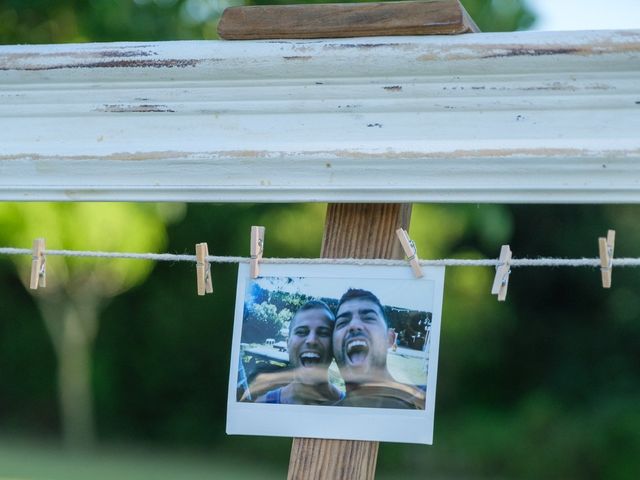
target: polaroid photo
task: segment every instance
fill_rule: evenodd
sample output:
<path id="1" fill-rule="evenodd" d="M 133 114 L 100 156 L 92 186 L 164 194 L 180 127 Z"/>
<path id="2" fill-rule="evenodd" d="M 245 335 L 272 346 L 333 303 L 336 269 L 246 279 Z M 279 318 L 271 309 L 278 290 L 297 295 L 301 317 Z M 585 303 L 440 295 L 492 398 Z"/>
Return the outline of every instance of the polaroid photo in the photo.
<path id="1" fill-rule="evenodd" d="M 274 264 L 262 264 L 260 277 L 251 280 L 248 264 L 240 264 L 239 268 L 228 399 L 227 434 L 238 434 L 322 438 L 432 444 L 433 434 L 437 364 L 444 281 L 444 267 L 423 268 L 424 278 L 415 278 L 409 266 L 377 266 Z"/>

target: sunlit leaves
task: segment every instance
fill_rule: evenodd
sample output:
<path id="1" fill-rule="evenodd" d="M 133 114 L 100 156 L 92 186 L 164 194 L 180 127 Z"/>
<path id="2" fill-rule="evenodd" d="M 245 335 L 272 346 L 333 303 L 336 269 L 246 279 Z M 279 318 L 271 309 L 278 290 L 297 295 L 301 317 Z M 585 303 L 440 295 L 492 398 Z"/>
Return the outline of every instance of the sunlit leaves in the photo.
<path id="1" fill-rule="evenodd" d="M 49 250 L 83 250 L 149 253 L 161 250 L 166 244 L 165 220 L 175 219 L 181 215 L 181 206 L 159 206 L 148 204 L 105 203 L 0 203 L 0 239 L 3 244 L 29 249 L 34 238 L 45 237 Z M 153 267 L 153 262 L 145 261 L 47 256 L 48 288 L 62 287 L 73 288 L 89 281 L 95 284 L 103 296 L 111 296 L 144 280 Z M 25 278 L 30 262 L 30 257 L 11 257 L 20 267 Z"/>

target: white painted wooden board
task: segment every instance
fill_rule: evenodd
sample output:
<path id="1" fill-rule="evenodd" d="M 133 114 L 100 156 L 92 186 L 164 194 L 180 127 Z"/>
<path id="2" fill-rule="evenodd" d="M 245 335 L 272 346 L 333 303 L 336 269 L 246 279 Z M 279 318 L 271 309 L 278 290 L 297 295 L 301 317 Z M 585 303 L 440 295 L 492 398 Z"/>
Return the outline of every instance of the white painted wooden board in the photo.
<path id="1" fill-rule="evenodd" d="M 0 47 L 0 200 L 96 200 L 258 202 L 446 202 L 581 203 L 640 202 L 640 31 L 482 33 L 456 36 L 396 37 L 294 41 L 217 41 Z"/>

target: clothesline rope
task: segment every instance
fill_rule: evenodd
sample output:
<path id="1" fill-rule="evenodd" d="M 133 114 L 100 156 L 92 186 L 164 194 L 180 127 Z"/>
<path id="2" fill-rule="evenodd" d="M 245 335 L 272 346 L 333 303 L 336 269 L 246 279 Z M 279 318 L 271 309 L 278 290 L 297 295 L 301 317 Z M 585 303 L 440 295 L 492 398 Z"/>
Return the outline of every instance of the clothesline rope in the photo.
<path id="1" fill-rule="evenodd" d="M 45 256 L 58 256 L 96 258 L 129 259 L 176 262 L 196 262 L 196 255 L 163 253 L 164 254 L 64 250 L 52 250 L 45 250 Z M 352 265 L 380 265 L 391 266 L 407 264 L 406 260 L 369 259 L 341 258 L 337 259 L 321 258 L 262 258 L 260 263 L 269 264 L 329 264 Z M 600 267 L 600 258 L 513 258 L 510 263 L 511 267 Z M 433 260 L 420 260 L 420 266 L 481 267 L 494 267 L 500 265 L 500 261 L 496 259 L 437 259 Z M 232 256 L 210 256 L 205 259 L 210 263 L 250 263 L 250 257 Z M 612 266 L 621 267 L 628 266 L 633 267 L 640 266 L 640 258 L 613 258 Z M 0 254 L 11 255 L 33 255 L 32 249 L 1 247 Z"/>

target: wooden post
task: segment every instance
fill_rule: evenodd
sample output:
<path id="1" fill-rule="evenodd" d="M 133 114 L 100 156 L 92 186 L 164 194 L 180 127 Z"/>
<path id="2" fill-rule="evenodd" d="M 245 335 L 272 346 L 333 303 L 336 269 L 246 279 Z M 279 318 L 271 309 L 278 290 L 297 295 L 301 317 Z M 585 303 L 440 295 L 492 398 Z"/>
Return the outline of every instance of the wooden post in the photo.
<path id="1" fill-rule="evenodd" d="M 219 35 L 227 40 L 347 37 L 369 36 L 455 34 L 479 31 L 458 0 L 429 0 L 412 2 L 233 7 L 225 10 L 218 26 Z M 321 256 L 325 258 L 403 258 L 403 250 L 394 232 L 399 228 L 408 229 L 411 211 L 411 204 L 329 204 L 327 212 Z M 288 479 L 370 480 L 374 478 L 379 442 L 294 438 L 289 465 Z"/>
<path id="2" fill-rule="evenodd" d="M 411 204 L 330 204 L 327 211 L 321 255 L 324 258 L 402 258 L 403 253 L 395 233 L 396 228 L 408 229 L 411 212 Z M 374 478 L 379 442 L 294 438 L 292 447 L 288 475 L 288 480 L 309 479 L 333 479 L 368 480 Z"/>
<path id="3" fill-rule="evenodd" d="M 398 227 L 408 230 L 411 216 L 411 204 L 329 204 L 327 212 L 321 254 L 322 258 L 404 258 L 402 248 L 396 237 L 395 232 Z M 297 480 L 301 479 L 374 480 L 379 442 L 293 438 L 288 475 L 288 480 Z M 451 29 L 447 31 L 420 32 L 424 34 L 454 34 L 480 31 L 457 0 L 456 0 L 452 2 L 441 2 L 439 6 L 443 7 L 445 3 L 454 9 L 448 11 L 451 22 L 458 25 L 458 29 Z M 376 31 L 377 35 L 385 35 L 385 31 Z"/>

